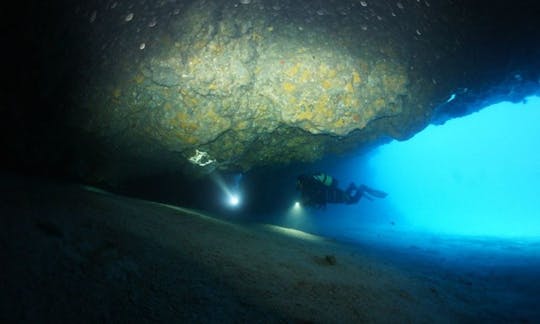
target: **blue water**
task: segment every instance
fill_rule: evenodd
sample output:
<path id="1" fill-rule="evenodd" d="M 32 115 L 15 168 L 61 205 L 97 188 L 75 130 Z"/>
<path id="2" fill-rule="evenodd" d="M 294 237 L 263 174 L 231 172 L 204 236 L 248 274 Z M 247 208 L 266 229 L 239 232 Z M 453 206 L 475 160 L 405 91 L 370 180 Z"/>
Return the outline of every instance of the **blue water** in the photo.
<path id="1" fill-rule="evenodd" d="M 530 97 L 525 102 L 516 104 L 505 102 L 499 103 L 467 116 L 451 120 L 442 125 L 431 125 L 410 139 L 402 142 L 394 141 L 378 148 L 366 156 L 350 158 L 330 166 L 328 171 L 341 181 L 341 186 L 346 186 L 349 181 L 366 184 L 389 193 L 387 199 L 372 201 L 362 200 L 357 206 L 330 206 L 326 211 L 312 213 L 322 228 L 348 229 L 369 224 L 388 225 L 401 229 L 439 234 L 476 236 L 500 238 L 540 238 L 540 97 Z M 333 219 L 324 219 L 325 215 Z"/>
<path id="2" fill-rule="evenodd" d="M 341 187 L 346 187 L 349 181 L 366 184 L 389 193 L 385 199 L 363 200 L 352 206 L 329 205 L 326 210 L 317 211 L 292 208 L 279 219 L 282 225 L 351 243 L 361 254 L 373 256 L 389 264 L 405 269 L 432 282 L 440 282 L 444 285 L 456 285 L 467 300 L 480 300 L 479 313 L 483 309 L 503 322 L 514 322 L 518 319 L 533 322 L 540 321 L 538 306 L 540 257 L 540 144 L 540 98 L 529 98 L 525 104 L 499 103 L 465 117 L 448 121 L 444 125 L 430 126 L 406 142 L 393 141 L 366 155 L 325 162 L 313 168 L 327 171 L 339 179 Z"/>
<path id="3" fill-rule="evenodd" d="M 375 184 L 392 192 L 385 203 L 394 209 L 404 223 L 418 229 L 444 233 L 504 237 L 540 236 L 540 98 L 534 97 L 525 103 L 515 104 L 504 102 L 486 108 L 469 116 L 452 120 L 441 126 L 430 126 L 406 142 L 394 142 L 380 148 L 368 160 L 370 179 Z"/>
<path id="4" fill-rule="evenodd" d="M 428 127 L 407 141 L 395 141 L 379 147 L 368 154 L 327 159 L 315 165 L 289 170 L 275 177 L 276 188 L 266 187 L 260 191 L 269 192 L 268 198 L 275 206 L 282 200 L 289 201 L 290 206 L 286 211 L 276 207 L 267 215 L 258 215 L 257 221 L 296 229 L 348 243 L 363 255 L 368 255 L 400 268 L 443 288 L 445 294 L 456 294 L 482 315 L 500 322 L 540 322 L 540 313 L 538 309 L 540 254 L 540 97 L 535 97 L 518 104 L 503 102 L 464 117 L 448 121 L 442 125 Z M 294 207 L 294 180 L 298 172 L 325 171 L 338 179 L 340 188 L 346 188 L 349 183 L 364 184 L 389 193 L 385 199 L 361 200 L 357 205 L 328 205 L 325 211 Z"/>

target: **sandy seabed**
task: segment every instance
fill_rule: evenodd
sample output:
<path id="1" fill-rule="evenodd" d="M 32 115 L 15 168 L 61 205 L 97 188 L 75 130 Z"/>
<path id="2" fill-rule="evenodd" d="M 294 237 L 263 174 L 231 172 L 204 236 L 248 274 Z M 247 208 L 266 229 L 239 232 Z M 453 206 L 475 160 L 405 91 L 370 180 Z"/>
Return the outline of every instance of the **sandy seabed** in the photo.
<path id="1" fill-rule="evenodd" d="M 51 183 L 17 177 L 2 176 L 0 203 L 1 225 L 0 244 L 1 270 L 0 323 L 25 322 L 93 322 L 133 323 L 138 322 L 267 323 L 458 323 L 532 323 L 540 320 L 539 264 L 510 268 L 497 265 L 479 274 L 470 269 L 447 267 L 421 262 L 392 262 L 392 252 L 399 258 L 398 248 L 380 258 L 377 251 L 363 245 L 342 243 L 294 230 L 268 225 L 244 225 L 220 220 L 192 210 L 114 195 L 78 185 Z"/>

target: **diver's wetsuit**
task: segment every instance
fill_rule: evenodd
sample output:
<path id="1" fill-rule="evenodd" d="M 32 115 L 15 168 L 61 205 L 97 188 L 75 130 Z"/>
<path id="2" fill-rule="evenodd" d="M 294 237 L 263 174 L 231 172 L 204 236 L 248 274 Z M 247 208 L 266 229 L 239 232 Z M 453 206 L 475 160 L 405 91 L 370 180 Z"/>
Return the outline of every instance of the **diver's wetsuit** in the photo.
<path id="1" fill-rule="evenodd" d="M 324 208 L 327 203 L 337 203 L 352 204 L 358 202 L 362 196 L 362 191 L 355 187 L 352 183 L 346 191 L 338 188 L 334 185 L 330 186 L 325 185 L 312 177 L 306 176 L 304 177 L 299 177 L 299 183 L 298 188 L 301 192 L 301 202 L 305 205 L 310 205 L 319 208 Z"/>
<path id="2" fill-rule="evenodd" d="M 308 206 L 313 206 L 317 208 L 324 208 L 328 202 L 329 203 L 356 204 L 366 193 L 378 198 L 384 198 L 387 194 L 384 192 L 370 188 L 364 185 L 356 186 L 352 182 L 345 191 L 341 189 L 337 188 L 337 181 L 332 181 L 330 185 L 323 184 L 317 177 L 306 175 L 298 176 L 297 189 L 301 191 L 301 203 Z M 371 200 L 373 199 L 369 196 L 365 196 Z"/>
<path id="3" fill-rule="evenodd" d="M 299 178 L 297 186 L 297 189 L 301 191 L 301 204 L 308 206 L 313 206 L 319 208 L 325 207 L 327 201 L 326 199 L 327 195 L 326 191 L 329 189 L 326 186 L 311 177 L 305 177 L 303 178 Z"/>

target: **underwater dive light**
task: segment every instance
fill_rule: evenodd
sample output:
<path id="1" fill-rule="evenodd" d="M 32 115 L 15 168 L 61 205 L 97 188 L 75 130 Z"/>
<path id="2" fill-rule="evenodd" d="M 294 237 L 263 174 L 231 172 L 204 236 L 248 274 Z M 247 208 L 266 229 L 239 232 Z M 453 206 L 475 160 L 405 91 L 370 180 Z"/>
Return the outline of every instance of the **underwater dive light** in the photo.
<path id="1" fill-rule="evenodd" d="M 212 178 L 224 194 L 222 202 L 226 205 L 233 208 L 238 208 L 241 204 L 241 189 L 240 183 L 242 178 L 242 174 L 228 175 L 226 181 L 222 175 L 217 172 L 212 173 Z"/>
<path id="2" fill-rule="evenodd" d="M 236 194 L 230 194 L 229 201 L 229 205 L 235 207 L 239 205 L 240 201 L 240 197 Z"/>

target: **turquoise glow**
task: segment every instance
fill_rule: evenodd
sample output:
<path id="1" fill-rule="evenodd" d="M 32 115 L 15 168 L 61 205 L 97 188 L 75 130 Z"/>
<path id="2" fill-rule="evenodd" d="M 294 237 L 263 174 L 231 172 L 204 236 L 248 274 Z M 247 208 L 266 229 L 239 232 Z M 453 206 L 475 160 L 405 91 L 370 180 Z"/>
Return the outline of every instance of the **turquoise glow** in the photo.
<path id="1" fill-rule="evenodd" d="M 531 97 L 525 103 L 514 104 L 506 102 L 493 105 L 465 117 L 451 120 L 440 126 L 430 126 L 409 140 L 402 142 L 394 141 L 379 148 L 368 157 L 363 174 L 367 182 L 390 193 L 384 202 L 384 209 L 402 224 L 416 229 L 439 233 L 507 237 L 540 236 L 540 97 Z"/>

